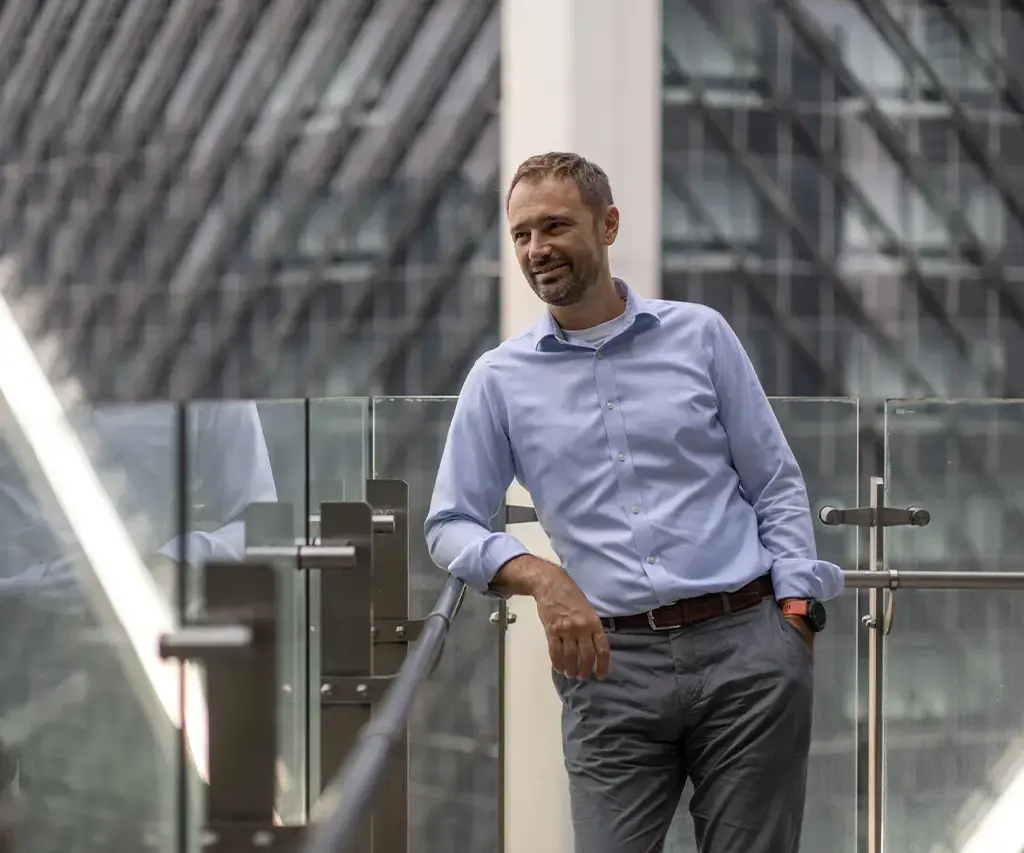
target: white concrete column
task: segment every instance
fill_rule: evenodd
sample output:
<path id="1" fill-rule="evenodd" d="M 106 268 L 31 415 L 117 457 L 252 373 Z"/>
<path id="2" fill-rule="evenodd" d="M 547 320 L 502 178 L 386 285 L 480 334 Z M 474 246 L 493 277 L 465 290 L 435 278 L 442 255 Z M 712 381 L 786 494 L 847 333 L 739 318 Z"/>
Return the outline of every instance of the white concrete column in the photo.
<path id="1" fill-rule="evenodd" d="M 578 152 L 606 169 L 622 217 L 619 237 L 611 252 L 612 272 L 645 296 L 661 295 L 661 0 L 504 0 L 502 24 L 502 89 L 501 116 L 503 189 L 524 158 L 554 150 Z M 560 733 L 560 703 L 551 682 L 546 642 L 531 599 L 514 599 L 509 607 L 518 619 L 508 627 L 505 664 L 505 850 L 509 853 L 566 853 L 572 849 L 572 834 Z M 528 326 L 545 310 L 522 277 L 508 238 L 502 242 L 501 325 L 504 338 Z M 514 532 L 535 554 L 554 559 L 548 541 L 538 524 L 516 526 Z M 511 504 L 530 504 L 529 495 L 515 485 L 508 495 Z"/>

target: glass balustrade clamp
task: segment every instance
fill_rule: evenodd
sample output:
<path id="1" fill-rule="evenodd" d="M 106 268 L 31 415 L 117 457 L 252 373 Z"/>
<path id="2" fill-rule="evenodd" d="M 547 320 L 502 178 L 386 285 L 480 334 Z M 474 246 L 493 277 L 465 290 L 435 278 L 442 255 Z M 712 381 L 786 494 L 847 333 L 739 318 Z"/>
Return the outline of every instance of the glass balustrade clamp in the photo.
<path id="1" fill-rule="evenodd" d="M 374 532 L 381 533 L 393 533 L 395 530 L 395 517 L 392 513 L 375 512 L 372 520 L 374 528 Z M 311 525 L 319 527 L 321 520 L 321 515 L 318 513 L 312 513 L 309 518 Z"/>
<path id="2" fill-rule="evenodd" d="M 917 506 L 900 508 L 884 506 L 884 485 L 881 478 L 872 478 L 873 489 L 882 491 L 872 495 L 872 505 L 852 508 L 839 508 L 828 505 L 821 507 L 818 512 L 818 518 L 825 526 L 850 526 L 870 529 L 872 534 L 871 571 L 883 571 L 884 555 L 884 529 L 891 527 L 923 527 L 929 525 L 931 518 L 928 510 Z M 874 610 L 862 618 L 862 624 L 869 629 L 882 631 L 885 636 L 891 633 L 894 618 L 895 592 L 899 585 L 899 574 L 895 571 L 888 571 L 888 582 L 884 587 L 885 598 L 880 617 Z"/>
<path id="3" fill-rule="evenodd" d="M 356 556 L 354 547 L 347 545 L 311 545 L 299 544 L 293 546 L 283 545 L 252 546 L 246 549 L 246 559 L 257 561 L 275 561 L 294 560 L 297 570 L 316 569 L 339 569 L 356 567 Z"/>

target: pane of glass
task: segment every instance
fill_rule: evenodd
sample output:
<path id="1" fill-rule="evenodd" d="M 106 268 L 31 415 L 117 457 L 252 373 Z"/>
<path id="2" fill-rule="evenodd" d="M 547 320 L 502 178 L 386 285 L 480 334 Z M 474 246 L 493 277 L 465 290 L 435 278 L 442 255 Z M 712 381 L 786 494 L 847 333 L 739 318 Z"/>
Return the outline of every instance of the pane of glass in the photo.
<path id="1" fill-rule="evenodd" d="M 857 791 L 856 782 L 858 751 L 857 649 L 859 625 L 856 593 L 850 590 L 828 604 L 828 628 L 816 639 L 814 723 L 802 847 L 807 850 L 829 850 L 838 853 L 855 853 L 857 846 Z M 857 400 L 773 398 L 772 405 L 803 473 L 811 505 L 819 557 L 849 569 L 857 567 L 857 529 L 820 525 L 816 516 L 822 506 L 855 507 L 858 503 L 859 439 L 859 408 Z"/>
<path id="2" fill-rule="evenodd" d="M 247 413 L 239 428 L 250 433 L 257 446 L 248 449 L 232 468 L 248 473 L 266 470 L 255 429 L 259 425 L 264 438 L 270 471 L 270 483 L 266 474 L 253 475 L 246 503 L 271 504 L 247 511 L 246 545 L 293 545 L 305 536 L 306 480 L 306 421 L 305 402 L 301 400 L 255 401 L 247 411 L 238 410 L 237 417 Z M 307 698 L 309 694 L 307 662 L 307 582 L 290 561 L 280 565 L 278 583 L 279 605 L 279 681 L 278 727 L 279 749 L 277 811 L 282 821 L 288 824 L 304 822 L 307 808 Z M 253 423 L 254 410 L 259 423 Z"/>
<path id="3" fill-rule="evenodd" d="M 0 401 L 0 737 L 7 760 L 0 763 L 0 785 L 17 789 L 25 801 L 32 826 L 31 849 L 41 851 L 174 850 L 180 707 L 178 666 L 159 660 L 159 635 L 174 628 L 178 618 L 170 604 L 174 572 L 160 567 L 159 554 L 171 541 L 178 517 L 177 480 L 179 439 L 175 406 L 164 404 L 79 409 L 71 413 L 47 406 L 44 392 L 35 405 L 26 405 L 29 395 Z"/>
<path id="4" fill-rule="evenodd" d="M 488 622 L 494 603 L 479 595 L 467 595 L 437 669 L 417 699 L 410 724 L 409 833 L 422 853 L 448 853 L 453 850 L 495 850 L 499 848 L 498 679 L 498 631 Z M 440 457 L 456 400 L 452 398 L 377 398 L 374 405 L 374 477 L 407 480 L 410 496 L 410 605 L 414 618 L 427 614 L 433 606 L 448 576 L 429 559 L 422 531 Z"/>
<path id="5" fill-rule="evenodd" d="M 857 794 L 856 781 L 858 750 L 857 652 L 858 621 L 856 595 L 849 591 L 828 604 L 828 628 L 816 639 L 814 720 L 803 835 L 803 849 L 855 853 L 857 846 Z M 857 400 L 813 398 L 772 398 L 772 405 L 804 474 L 815 524 L 819 557 L 847 568 L 856 566 L 857 538 L 856 529 L 824 527 L 817 522 L 817 512 L 822 506 L 857 507 L 859 410 Z M 687 793 L 673 826 L 668 849 L 673 853 L 689 853 L 696 850 L 686 803 Z"/>
<path id="6" fill-rule="evenodd" d="M 319 538 L 320 507 L 323 502 L 363 501 L 366 496 L 365 482 L 369 475 L 369 401 L 364 398 L 340 398 L 318 399 L 309 401 L 309 484 L 309 532 L 314 544 Z M 320 571 L 307 571 L 308 597 L 308 682 L 310 743 L 308 756 L 310 801 L 314 803 L 323 784 L 327 783 L 333 770 L 321 771 L 320 762 L 320 600 Z"/>
<path id="7" fill-rule="evenodd" d="M 893 631 L 885 645 L 886 848 L 896 850 L 954 850 L 972 853 L 1016 850 L 1024 846 L 1024 829 L 1019 816 L 1023 788 L 1021 734 L 1024 724 L 1024 666 L 1015 652 L 1021 645 L 1020 615 L 1024 600 L 1019 593 L 1000 591 L 934 591 L 900 590 Z M 886 534 L 888 566 L 898 570 L 1021 571 L 1024 497 L 1024 407 L 1020 401 L 891 401 L 886 404 L 887 504 L 899 507 L 918 504 L 932 513 L 927 528 L 890 528 Z"/>
<path id="8" fill-rule="evenodd" d="M 747 5 L 742 6 L 734 0 L 707 5 L 702 12 L 693 2 L 673 0 L 663 3 L 663 36 L 666 49 L 674 59 L 667 70 L 672 71 L 679 64 L 684 72 L 719 85 L 730 83 L 734 85 L 756 76 L 755 64 L 759 51 L 758 14 Z"/>

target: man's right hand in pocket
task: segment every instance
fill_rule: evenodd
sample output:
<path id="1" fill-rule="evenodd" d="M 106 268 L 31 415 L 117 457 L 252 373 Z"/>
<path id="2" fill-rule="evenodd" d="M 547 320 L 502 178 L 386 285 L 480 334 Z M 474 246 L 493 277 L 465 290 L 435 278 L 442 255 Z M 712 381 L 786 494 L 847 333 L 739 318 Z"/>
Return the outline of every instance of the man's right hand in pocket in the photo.
<path id="1" fill-rule="evenodd" d="M 569 678 L 584 679 L 595 673 L 600 680 L 607 676 L 610 662 L 610 648 L 605 631 L 593 607 L 573 580 L 560 566 L 531 555 L 525 555 L 512 559 L 497 573 L 492 584 L 495 589 L 512 594 L 531 595 L 536 601 L 539 617 L 546 634 L 552 667 Z"/>

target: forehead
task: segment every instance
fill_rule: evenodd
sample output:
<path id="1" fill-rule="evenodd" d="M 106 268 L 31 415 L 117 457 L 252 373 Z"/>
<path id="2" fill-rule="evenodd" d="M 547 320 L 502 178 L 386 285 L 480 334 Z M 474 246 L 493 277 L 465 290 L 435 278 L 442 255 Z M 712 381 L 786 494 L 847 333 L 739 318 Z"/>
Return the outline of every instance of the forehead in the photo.
<path id="1" fill-rule="evenodd" d="M 585 209 L 578 190 L 572 181 L 563 180 L 548 177 L 535 182 L 520 181 L 509 196 L 508 211 L 509 224 L 513 227 L 531 225 L 541 221 L 561 216 L 579 219 Z"/>

